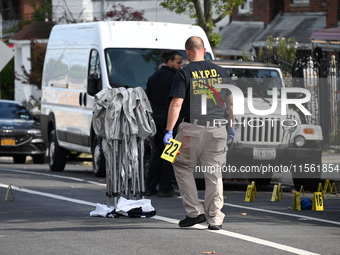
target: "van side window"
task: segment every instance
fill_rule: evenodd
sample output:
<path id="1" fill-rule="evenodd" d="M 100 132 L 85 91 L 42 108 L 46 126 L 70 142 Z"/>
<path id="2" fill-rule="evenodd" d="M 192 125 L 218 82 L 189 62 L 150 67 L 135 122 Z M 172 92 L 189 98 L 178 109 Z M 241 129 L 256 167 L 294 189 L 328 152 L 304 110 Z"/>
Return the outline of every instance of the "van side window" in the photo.
<path id="1" fill-rule="evenodd" d="M 102 90 L 102 79 L 101 74 L 100 63 L 99 54 L 97 50 L 92 50 L 90 55 L 89 64 L 87 93 L 92 96 L 93 96 Z"/>

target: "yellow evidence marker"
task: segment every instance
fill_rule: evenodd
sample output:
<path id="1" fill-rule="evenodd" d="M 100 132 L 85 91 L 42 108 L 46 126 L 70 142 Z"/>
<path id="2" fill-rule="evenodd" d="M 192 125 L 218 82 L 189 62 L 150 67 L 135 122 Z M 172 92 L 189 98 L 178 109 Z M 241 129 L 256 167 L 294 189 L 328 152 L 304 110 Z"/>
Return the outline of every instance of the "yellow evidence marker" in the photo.
<path id="1" fill-rule="evenodd" d="M 271 199 L 270 201 L 272 201 L 272 202 L 276 200 L 278 201 L 282 201 L 280 200 L 284 198 L 283 197 L 282 185 L 280 182 L 278 185 L 274 185 L 274 186 Z"/>
<path id="2" fill-rule="evenodd" d="M 324 209 L 323 197 L 323 193 L 321 192 L 314 192 L 312 207 L 312 210 L 321 211 L 325 210 Z"/>
<path id="3" fill-rule="evenodd" d="M 291 209 L 296 210 L 301 210 L 301 205 L 300 196 L 300 192 L 296 192 L 294 198 L 293 204 L 293 208 Z"/>
<path id="4" fill-rule="evenodd" d="M 244 201 L 247 202 L 254 202 L 255 200 L 256 193 L 256 189 L 254 185 L 247 185 L 247 188 L 245 197 Z"/>
<path id="5" fill-rule="evenodd" d="M 179 150 L 182 144 L 182 143 L 174 139 L 170 139 L 169 141 L 170 143 L 166 145 L 164 150 L 161 156 L 162 159 L 169 161 L 169 162 L 174 163 L 176 158 L 179 153 Z"/>

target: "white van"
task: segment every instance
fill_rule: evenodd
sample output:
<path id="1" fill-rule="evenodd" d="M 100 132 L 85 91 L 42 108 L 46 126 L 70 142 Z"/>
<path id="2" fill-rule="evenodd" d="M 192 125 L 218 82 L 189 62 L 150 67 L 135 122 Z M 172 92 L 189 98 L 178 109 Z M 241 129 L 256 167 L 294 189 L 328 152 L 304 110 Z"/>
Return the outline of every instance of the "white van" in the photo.
<path id="1" fill-rule="evenodd" d="M 48 145 L 49 168 L 53 171 L 63 171 L 67 161 L 73 159 L 82 153 L 92 154 L 93 168 L 95 176 L 105 176 L 105 162 L 101 147 L 101 138 L 96 136 L 92 126 L 92 117 L 94 106 L 94 95 L 104 88 L 124 86 L 129 87 L 141 87 L 145 88 L 147 80 L 162 63 L 161 52 L 165 50 L 174 49 L 180 51 L 185 59 L 186 57 L 184 46 L 185 42 L 189 36 L 200 36 L 203 40 L 207 50 L 206 59 L 213 59 L 213 53 L 205 33 L 200 27 L 186 24 L 125 21 L 99 21 L 101 22 L 57 25 L 53 27 L 48 42 L 43 71 L 42 83 L 41 126 L 43 138 Z"/>

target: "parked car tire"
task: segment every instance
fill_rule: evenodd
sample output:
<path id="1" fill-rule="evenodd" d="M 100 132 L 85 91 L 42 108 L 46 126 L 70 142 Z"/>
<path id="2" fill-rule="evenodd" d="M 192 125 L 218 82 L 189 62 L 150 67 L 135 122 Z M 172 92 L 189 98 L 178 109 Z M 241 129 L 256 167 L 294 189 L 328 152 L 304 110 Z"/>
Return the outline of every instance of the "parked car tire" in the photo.
<path id="1" fill-rule="evenodd" d="M 99 136 L 95 136 L 92 148 L 92 155 L 93 171 L 95 176 L 100 177 L 105 177 L 106 175 L 106 164 L 105 157 L 103 153 L 102 146 L 102 140 Z"/>
<path id="2" fill-rule="evenodd" d="M 24 164 L 26 161 L 26 155 L 17 155 L 13 156 L 13 159 L 14 163 L 19 164 Z"/>
<path id="3" fill-rule="evenodd" d="M 51 171 L 63 171 L 65 167 L 67 160 L 67 151 L 59 146 L 58 143 L 55 131 L 54 130 L 50 133 L 49 140 L 48 155 L 48 159 L 49 167 Z"/>
<path id="4" fill-rule="evenodd" d="M 45 155 L 34 155 L 32 157 L 33 159 L 33 163 L 36 164 L 44 164 L 45 162 Z"/>

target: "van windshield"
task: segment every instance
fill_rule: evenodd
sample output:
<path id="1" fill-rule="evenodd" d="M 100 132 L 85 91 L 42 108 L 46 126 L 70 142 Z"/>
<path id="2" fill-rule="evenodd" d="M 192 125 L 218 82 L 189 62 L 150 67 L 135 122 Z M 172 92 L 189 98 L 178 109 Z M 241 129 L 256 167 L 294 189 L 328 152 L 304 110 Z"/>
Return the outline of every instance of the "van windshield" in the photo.
<path id="1" fill-rule="evenodd" d="M 145 89 L 148 78 L 162 65 L 164 64 L 164 60 L 161 56 L 161 52 L 168 49 L 150 49 L 116 48 L 110 48 L 105 50 L 105 58 L 107 71 L 110 85 L 113 87 L 125 86 L 132 87 L 141 87 Z M 188 59 L 184 50 L 178 50 L 182 55 L 184 60 Z M 205 56 L 206 59 L 211 60 L 212 58 L 211 54 L 207 53 Z"/>
<path id="2" fill-rule="evenodd" d="M 230 73 L 231 81 L 232 84 L 235 85 L 241 89 L 246 97 L 249 87 L 252 87 L 253 97 L 260 97 L 258 98 L 267 97 L 272 97 L 272 91 L 275 86 L 278 91 L 278 95 L 280 95 L 282 85 L 282 81 L 280 75 L 278 71 L 274 69 L 263 69 L 233 68 L 228 68 Z"/>

